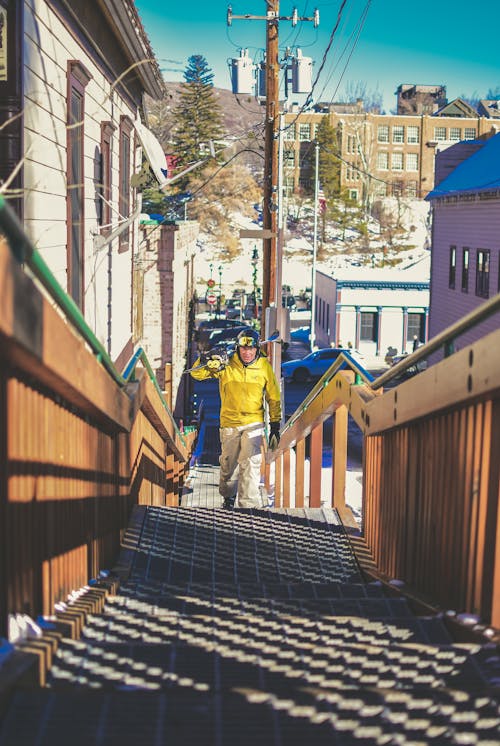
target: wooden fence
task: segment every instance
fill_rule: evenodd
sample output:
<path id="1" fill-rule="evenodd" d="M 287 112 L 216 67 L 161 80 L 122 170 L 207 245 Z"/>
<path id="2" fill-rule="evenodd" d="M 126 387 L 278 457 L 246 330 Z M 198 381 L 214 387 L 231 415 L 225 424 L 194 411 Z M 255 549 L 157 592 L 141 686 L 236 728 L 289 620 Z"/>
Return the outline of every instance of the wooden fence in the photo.
<path id="1" fill-rule="evenodd" d="M 34 616 L 53 613 L 54 604 L 113 564 L 133 504 L 176 505 L 188 463 L 194 432 L 184 437 L 178 430 L 159 393 L 144 369 L 137 369 L 135 380 L 121 387 L 66 320 L 16 262 L 6 244 L 0 245 L 0 458 L 0 635 L 6 636 L 8 614 L 19 612 Z"/>

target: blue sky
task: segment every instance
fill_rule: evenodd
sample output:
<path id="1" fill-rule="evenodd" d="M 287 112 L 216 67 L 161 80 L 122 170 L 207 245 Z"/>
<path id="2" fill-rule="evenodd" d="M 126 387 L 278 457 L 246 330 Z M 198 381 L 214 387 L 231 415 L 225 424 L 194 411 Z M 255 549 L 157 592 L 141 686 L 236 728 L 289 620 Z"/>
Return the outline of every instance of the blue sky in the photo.
<path id="1" fill-rule="evenodd" d="M 399 83 L 446 84 L 448 100 L 464 94 L 484 97 L 489 89 L 500 88 L 500 56 L 498 52 L 498 29 L 500 25 L 500 2 L 478 3 L 476 12 L 469 3 L 463 11 L 456 0 L 421 0 L 414 2 L 395 0 L 347 0 L 342 15 L 342 19 L 315 90 L 315 99 L 340 100 L 347 87 L 363 82 L 368 90 L 382 93 L 384 109 L 388 112 L 395 107 L 395 91 Z M 231 86 L 227 59 L 238 57 L 240 48 L 247 48 L 256 62 L 262 59 L 265 42 L 265 22 L 255 20 L 233 20 L 231 28 L 226 25 L 227 2 L 223 0 L 192 0 L 188 3 L 165 0 L 136 0 L 136 6 L 167 81 L 182 80 L 182 72 L 190 55 L 202 54 L 215 74 L 214 85 L 229 90 Z M 289 21 L 281 21 L 279 30 L 280 49 L 290 46 L 301 47 L 303 55 L 314 59 L 313 78 L 319 69 L 341 5 L 341 0 L 314 3 L 307 0 L 295 0 L 299 15 L 311 16 L 316 6 L 320 12 L 320 26 L 316 31 L 311 23 L 301 23 L 294 30 Z M 265 0 L 232 0 L 233 15 L 265 15 Z M 294 6 L 293 0 L 280 0 L 280 15 L 290 15 Z M 359 37 L 355 45 L 351 41 L 359 31 Z"/>

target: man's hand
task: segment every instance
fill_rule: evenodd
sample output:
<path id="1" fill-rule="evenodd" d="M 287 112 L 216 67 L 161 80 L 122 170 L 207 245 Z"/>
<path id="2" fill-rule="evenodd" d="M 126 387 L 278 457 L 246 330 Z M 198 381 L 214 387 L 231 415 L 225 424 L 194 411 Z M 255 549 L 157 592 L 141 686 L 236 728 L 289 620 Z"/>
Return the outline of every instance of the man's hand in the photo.
<path id="1" fill-rule="evenodd" d="M 218 372 L 225 368 L 226 364 L 220 355 L 211 355 L 207 360 L 206 365 L 208 369 L 212 372 Z"/>
<path id="2" fill-rule="evenodd" d="M 280 440 L 280 422 L 271 422 L 270 425 L 269 444 L 269 448 L 274 451 L 278 447 Z"/>

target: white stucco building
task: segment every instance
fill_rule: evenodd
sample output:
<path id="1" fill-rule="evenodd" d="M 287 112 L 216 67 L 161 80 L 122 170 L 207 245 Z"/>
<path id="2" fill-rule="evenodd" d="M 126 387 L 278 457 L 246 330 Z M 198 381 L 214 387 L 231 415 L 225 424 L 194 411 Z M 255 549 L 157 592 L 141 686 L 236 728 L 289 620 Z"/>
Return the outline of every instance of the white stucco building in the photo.
<path id="1" fill-rule="evenodd" d="M 316 272 L 314 328 L 316 347 L 339 346 L 349 346 L 367 356 L 384 356 L 389 346 L 400 352 L 411 352 L 415 335 L 420 342 L 425 342 L 428 336 L 429 282 L 429 257 L 427 256 L 406 269 L 353 267 L 348 269 L 337 269 L 334 275 Z"/>

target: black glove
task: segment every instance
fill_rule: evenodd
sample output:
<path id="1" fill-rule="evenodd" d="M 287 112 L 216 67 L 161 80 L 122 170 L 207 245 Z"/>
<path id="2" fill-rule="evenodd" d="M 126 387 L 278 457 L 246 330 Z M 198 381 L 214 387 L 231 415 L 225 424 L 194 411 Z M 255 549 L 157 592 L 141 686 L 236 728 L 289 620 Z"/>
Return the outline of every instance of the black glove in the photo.
<path id="1" fill-rule="evenodd" d="M 206 364 L 207 368 L 212 372 L 218 372 L 225 368 L 225 363 L 220 355 L 213 354 L 208 357 Z"/>
<path id="2" fill-rule="evenodd" d="M 280 422 L 270 422 L 269 447 L 273 451 L 278 447 L 280 440 Z"/>

